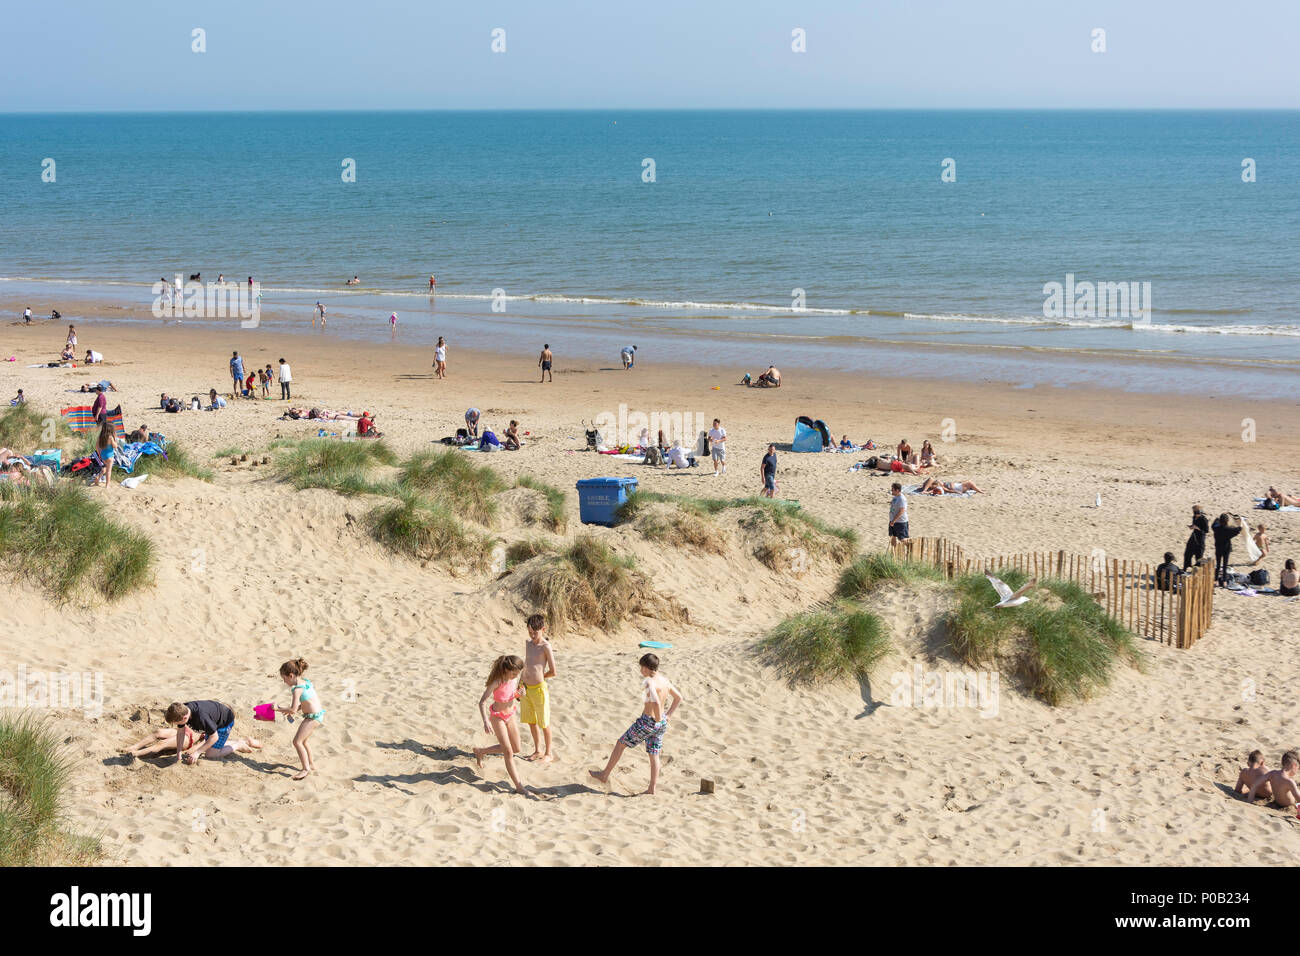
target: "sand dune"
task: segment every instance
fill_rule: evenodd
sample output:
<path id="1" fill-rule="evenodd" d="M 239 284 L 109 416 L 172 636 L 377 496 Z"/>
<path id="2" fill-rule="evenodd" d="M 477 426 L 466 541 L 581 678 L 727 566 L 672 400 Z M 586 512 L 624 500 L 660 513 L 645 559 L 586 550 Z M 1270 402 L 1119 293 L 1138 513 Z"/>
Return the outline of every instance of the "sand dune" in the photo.
<path id="1" fill-rule="evenodd" d="M 772 572 L 743 549 L 736 531 L 725 555 L 700 555 L 648 541 L 633 528 L 593 529 L 691 612 L 685 626 L 639 617 L 614 635 L 580 630 L 555 640 L 559 675 L 552 683 L 557 762 L 521 770 L 539 799 L 514 797 L 499 758 L 477 771 L 470 748 L 486 744 L 475 706 L 492 657 L 522 651 L 525 611 L 507 582 L 394 557 L 367 538 L 359 522 L 375 501 L 287 488 L 264 469 L 214 460 L 215 481 L 148 481 L 137 491 L 108 493 L 121 518 L 151 535 L 160 553 L 155 588 L 122 601 L 55 607 L 27 582 L 11 582 L 4 666 L 102 672 L 106 697 L 101 717 L 64 709 L 52 715 L 79 765 L 70 810 L 78 827 L 100 833 L 114 863 L 291 864 L 304 858 L 343 864 L 1071 864 L 1271 865 L 1294 859 L 1295 817 L 1229 796 L 1243 755 L 1258 745 L 1274 760 L 1294 739 L 1300 659 L 1294 652 L 1300 602 L 1221 595 L 1208 637 L 1186 652 L 1147 643 L 1148 671 L 1120 670 L 1109 692 L 1082 704 L 1053 709 L 1004 683 L 996 717 L 967 708 L 928 709 L 890 704 L 888 674 L 958 666 L 927 630 L 939 599 L 886 592 L 877 602 L 898 648 L 873 684 L 790 690 L 754 658 L 754 641 L 777 620 L 829 595 L 838 567 L 817 558 L 803 574 Z M 655 368 L 648 349 L 633 373 L 596 371 L 610 363 L 558 361 L 555 385 L 521 384 L 532 360 L 458 350 L 446 383 L 427 377 L 430 356 L 395 345 L 368 345 L 280 334 L 79 324 L 81 340 L 111 357 L 94 371 L 26 369 L 50 344 L 15 329 L 0 384 L 51 410 L 74 399 L 64 391 L 94 376 L 115 381 L 130 424 L 144 421 L 204 459 L 229 446 L 261 451 L 276 436 L 314 435 L 316 424 L 276 421 L 280 402 L 235 402 L 226 412 L 165 416 L 150 409 L 161 390 L 187 395 L 225 384 L 225 359 L 237 345 L 254 365 L 290 356 L 302 404 L 378 411 L 380 427 L 403 455 L 453 431 L 469 404 L 500 430 L 514 416 L 531 435 L 523 452 L 481 457 L 510 478 L 526 473 L 570 491 L 568 538 L 580 531 L 573 482 L 595 474 L 635 474 L 648 489 L 724 497 L 754 494 L 766 442 L 789 442 L 796 414 L 814 413 L 857 440 L 937 439 L 944 418 L 956 420 L 957 441 L 938 446 L 945 476 L 976 478 L 989 493 L 969 499 L 913 500 L 912 533 L 950 537 L 977 553 L 1059 548 L 1153 561 L 1182 545 L 1189 506 L 1238 511 L 1269 484 L 1297 480 L 1293 409 L 1199 399 L 1176 403 L 1115 394 L 915 384 L 787 371 L 787 388 L 759 392 L 715 383 L 737 380 L 739 369 Z M 728 475 L 667 474 L 585 453 L 580 422 L 625 404 L 634 409 L 687 409 L 722 418 L 730 434 Z M 261 735 L 262 753 L 193 768 L 116 758 L 114 750 L 155 725 L 169 700 L 218 697 L 236 708 L 237 732 Z M 883 545 L 889 480 L 847 470 L 861 456 L 781 454 L 781 492 L 828 522 L 856 527 L 867 546 Z M 632 799 L 648 779 L 644 754 L 628 753 L 606 789 L 588 778 L 638 711 L 638 640 L 670 640 L 663 667 L 687 697 L 667 736 L 660 794 Z M 321 773 L 295 784 L 291 727 L 252 721 L 251 706 L 284 694 L 275 670 L 284 658 L 304 656 L 330 714 L 312 740 Z M 1252 514 L 1271 526 L 1275 559 L 1300 555 L 1300 514 Z M 496 532 L 508 541 L 535 532 L 507 512 Z M 1259 441 L 1243 445 L 1239 420 L 1257 418 Z M 717 780 L 715 795 L 698 794 L 700 777 Z"/>

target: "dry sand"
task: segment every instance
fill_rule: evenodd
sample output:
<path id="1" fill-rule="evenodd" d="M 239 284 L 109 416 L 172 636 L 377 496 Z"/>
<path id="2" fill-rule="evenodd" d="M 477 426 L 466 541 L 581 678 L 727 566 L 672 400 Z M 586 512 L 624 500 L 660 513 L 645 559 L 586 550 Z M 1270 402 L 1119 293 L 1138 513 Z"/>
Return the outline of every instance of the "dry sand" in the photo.
<path id="1" fill-rule="evenodd" d="M 641 618 L 617 634 L 574 632 L 554 639 L 559 675 L 552 683 L 557 762 L 521 769 L 541 800 L 513 796 L 499 757 L 477 771 L 470 748 L 487 744 L 475 707 L 491 658 L 522 651 L 524 611 L 492 574 L 459 574 L 393 557 L 363 536 L 357 521 L 374 503 L 320 491 L 293 492 L 268 471 L 214 460 L 215 481 L 159 480 L 107 493 L 115 511 L 157 543 L 156 587 L 113 605 L 88 600 L 58 609 L 27 582 L 11 582 L 2 667 L 103 673 L 103 715 L 58 710 L 52 715 L 78 764 L 70 808 L 75 827 L 101 834 L 111 861 L 124 863 L 583 864 L 1275 864 L 1295 861 L 1295 817 L 1234 799 L 1229 792 L 1247 750 L 1295 747 L 1298 602 L 1221 595 L 1208 637 L 1186 652 L 1147 643 L 1148 673 L 1122 669 L 1110 690 L 1090 702 L 1052 709 L 1003 681 L 997 714 L 891 705 L 889 681 L 792 691 L 752 659 L 753 641 L 781 617 L 828 596 L 838 568 L 818 560 L 801 576 L 773 573 L 737 549 L 707 558 L 649 542 L 629 528 L 596 530 L 690 610 L 691 623 L 672 626 Z M 570 491 L 570 537 L 579 529 L 574 481 L 596 475 L 636 474 L 645 488 L 706 496 L 753 495 L 765 443 L 790 441 L 795 416 L 810 413 L 857 440 L 935 439 L 946 477 L 975 478 L 988 493 L 971 499 L 911 500 L 912 535 L 947 536 L 979 554 L 1059 548 L 1156 562 L 1165 549 L 1181 553 L 1190 505 L 1242 511 L 1270 484 L 1300 483 L 1295 408 L 1268 403 L 943 383 L 941 362 L 926 381 L 788 370 L 780 391 L 733 387 L 743 369 L 657 366 L 645 347 L 635 370 L 557 355 L 555 383 L 538 385 L 532 344 L 488 354 L 451 341 L 448 381 L 433 380 L 429 349 L 271 331 L 78 323 L 80 342 L 109 358 L 96 369 L 25 369 L 58 353 L 64 326 L 7 329 L 0 383 L 47 410 L 81 401 L 64 391 L 103 377 L 116 382 L 129 427 L 144 421 L 204 459 L 229 446 L 260 451 L 273 437 L 314 434 L 316 423 L 278 421 L 280 401 L 234 402 L 226 412 L 162 415 L 155 408 L 160 391 L 186 396 L 229 387 L 225 364 L 234 347 L 254 366 L 290 359 L 296 403 L 374 412 L 393 447 L 404 455 L 454 431 L 471 404 L 500 432 L 512 416 L 532 434 L 524 451 L 480 457 L 508 476 L 530 474 Z M 728 475 L 667 474 L 585 453 L 581 422 L 625 404 L 633 411 L 684 410 L 722 418 L 730 437 Z M 235 706 L 238 732 L 262 735 L 262 754 L 189 768 L 114 757 L 115 750 L 157 725 L 168 701 L 213 697 Z M 847 470 L 861 456 L 781 454 L 781 493 L 825 520 L 858 528 L 867 547 L 883 545 L 890 479 Z M 660 794 L 633 798 L 648 780 L 644 753 L 628 752 L 606 791 L 588 778 L 638 711 L 638 640 L 670 640 L 663 667 L 687 698 L 666 737 Z M 284 658 L 304 656 L 330 713 L 313 740 L 319 774 L 295 784 L 291 727 L 252 721 L 253 704 L 286 697 L 275 671 Z M 940 598 L 887 592 L 878 600 L 900 652 L 882 674 L 958 667 L 927 627 Z M 1271 527 L 1274 577 L 1286 556 L 1300 556 L 1300 514 L 1249 513 Z M 1242 418 L 1255 419 L 1257 442 L 1242 443 Z M 937 442 L 945 419 L 953 419 L 956 441 Z M 714 796 L 698 795 L 700 777 L 718 781 Z M 506 522 L 498 533 L 511 540 L 526 532 Z"/>

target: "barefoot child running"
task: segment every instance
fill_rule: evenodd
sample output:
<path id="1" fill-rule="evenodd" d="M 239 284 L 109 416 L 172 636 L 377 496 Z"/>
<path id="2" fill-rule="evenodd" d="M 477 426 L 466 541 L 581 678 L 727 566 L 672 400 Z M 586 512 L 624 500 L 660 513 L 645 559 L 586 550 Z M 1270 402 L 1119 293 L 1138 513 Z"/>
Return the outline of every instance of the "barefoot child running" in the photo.
<path id="1" fill-rule="evenodd" d="M 522 676 L 524 695 L 521 706 L 521 722 L 530 726 L 535 751 L 526 760 L 548 762 L 553 761 L 552 744 L 552 734 L 549 718 L 549 694 L 547 679 L 557 676 L 551 646 L 545 635 L 545 617 L 535 613 L 528 618 L 527 623 L 529 638 L 525 646 L 525 664 Z"/>
<path id="2" fill-rule="evenodd" d="M 311 680 L 302 676 L 309 665 L 302 658 L 284 662 L 280 668 L 280 675 L 284 683 L 292 689 L 292 700 L 289 708 L 276 708 L 288 716 L 299 712 L 305 718 L 296 731 L 293 742 L 303 768 L 291 778 L 296 781 L 304 779 L 316 770 L 308 741 L 317 726 L 322 723 L 325 713 Z"/>
<path id="3" fill-rule="evenodd" d="M 643 712 L 617 741 L 604 771 L 590 771 L 591 776 L 603 783 L 608 783 L 609 777 L 625 750 L 644 742 L 650 763 L 650 780 L 646 795 L 654 795 L 659 774 L 662 743 L 669 719 L 683 701 L 683 697 L 667 677 L 659 672 L 659 659 L 655 654 L 647 653 L 639 661 L 642 678 L 644 703 Z M 665 708 L 665 698 L 670 701 Z"/>
<path id="4" fill-rule="evenodd" d="M 517 775 L 513 757 L 521 748 L 518 724 L 514 719 L 520 694 L 517 686 L 525 664 L 517 655 L 500 656 L 494 661 L 479 703 L 479 708 L 485 732 L 496 736 L 498 744 L 485 748 L 474 747 L 475 760 L 481 770 L 485 755 L 502 754 L 509 775 L 517 793 L 527 794 Z"/>

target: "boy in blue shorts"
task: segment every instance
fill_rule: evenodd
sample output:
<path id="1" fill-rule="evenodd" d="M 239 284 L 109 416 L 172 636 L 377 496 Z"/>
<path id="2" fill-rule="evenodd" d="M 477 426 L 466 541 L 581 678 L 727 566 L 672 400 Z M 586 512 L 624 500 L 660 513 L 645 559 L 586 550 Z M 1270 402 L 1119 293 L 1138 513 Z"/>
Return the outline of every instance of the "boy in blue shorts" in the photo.
<path id="1" fill-rule="evenodd" d="M 178 764 L 183 758 L 186 763 L 194 764 L 201 756 L 224 757 L 239 750 L 256 749 L 261 745 L 250 737 L 248 741 L 230 741 L 229 736 L 235 720 L 233 710 L 228 706 L 215 700 L 201 700 L 183 703 L 175 702 L 169 705 L 165 714 L 165 723 L 177 726 L 177 740 Z M 189 753 L 183 753 L 187 728 L 203 735 L 203 743 Z"/>
<path id="2" fill-rule="evenodd" d="M 658 779 L 663 738 L 669 719 L 683 701 L 683 697 L 667 677 L 659 672 L 660 661 L 656 654 L 648 653 L 639 660 L 642 683 L 644 704 L 642 713 L 617 741 L 604 771 L 589 771 L 591 776 L 603 783 L 608 783 L 609 777 L 627 747 L 635 747 L 644 742 L 650 763 L 650 783 L 644 795 L 654 795 Z"/>

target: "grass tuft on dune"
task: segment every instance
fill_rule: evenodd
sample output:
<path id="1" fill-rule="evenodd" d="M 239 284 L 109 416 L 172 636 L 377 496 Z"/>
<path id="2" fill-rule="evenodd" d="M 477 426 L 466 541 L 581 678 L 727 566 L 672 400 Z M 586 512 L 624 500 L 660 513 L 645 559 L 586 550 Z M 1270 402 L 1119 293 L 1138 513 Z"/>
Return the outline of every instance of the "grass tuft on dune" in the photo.
<path id="1" fill-rule="evenodd" d="M 65 603 L 83 586 L 90 586 L 110 600 L 120 599 L 150 582 L 156 553 L 150 538 L 110 517 L 102 500 L 103 493 L 71 482 L 61 482 L 50 488 L 38 485 L 20 486 L 0 482 L 0 560 L 11 569 L 40 585 L 56 602 Z"/>
<path id="2" fill-rule="evenodd" d="M 402 463 L 399 484 L 403 488 L 443 503 L 468 519 L 490 527 L 496 519 L 497 505 L 492 496 L 506 488 L 506 484 L 496 472 L 488 466 L 476 464 L 467 453 L 453 450 L 426 450 L 415 454 Z"/>
<path id="3" fill-rule="evenodd" d="M 492 548 L 491 540 L 484 535 L 468 529 L 443 502 L 430 501 L 408 491 L 400 494 L 396 501 L 376 507 L 367 516 L 367 528 L 374 539 L 392 551 L 424 562 L 436 560 L 453 565 L 461 565 L 480 570 L 486 567 Z"/>
<path id="4" fill-rule="evenodd" d="M 995 609 L 996 595 L 983 574 L 971 574 L 954 581 L 957 603 L 947 620 L 951 644 L 958 657 L 970 666 L 994 666 L 1006 662 L 1025 681 L 1031 692 L 1053 706 L 1090 697 L 1109 683 L 1116 664 L 1122 662 L 1141 669 L 1145 662 L 1134 635 L 1108 614 L 1086 591 L 1073 582 L 1047 579 L 1029 593 L 1030 601 L 1015 608 Z M 1029 579 L 1017 570 L 1000 571 L 1001 578 L 1015 590 Z"/>
<path id="5" fill-rule="evenodd" d="M 877 664 L 891 653 L 892 647 L 885 624 L 877 615 L 851 602 L 840 600 L 828 606 L 793 615 L 780 622 L 758 645 L 758 655 L 765 664 L 772 666 L 790 687 L 813 686 L 844 679 L 867 680 Z"/>
<path id="6" fill-rule="evenodd" d="M 100 841 L 70 833 L 64 826 L 64 796 L 70 783 L 72 765 L 55 732 L 47 723 L 29 713 L 0 716 L 0 867 L 89 865 L 97 862 L 101 854 Z"/>
<path id="7" fill-rule="evenodd" d="M 295 443 L 278 446 L 284 449 L 275 462 L 276 472 L 281 479 L 290 483 L 298 490 L 321 488 L 349 496 L 370 493 L 385 493 L 387 489 L 371 480 L 370 475 L 376 466 L 397 464 L 397 456 L 382 440 L 364 440 L 348 441 L 326 438 L 306 438 Z"/>

